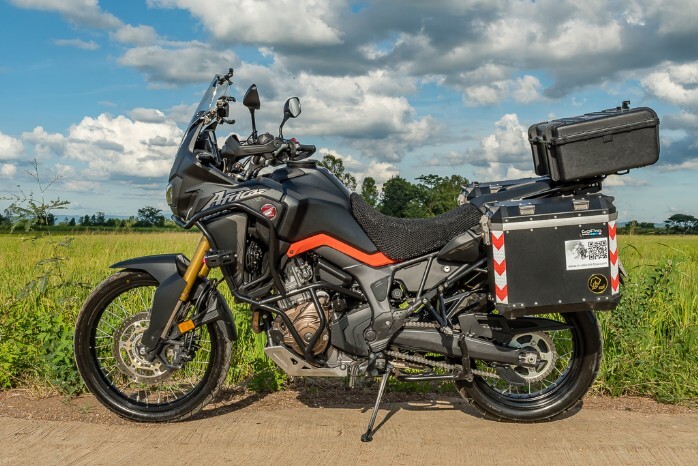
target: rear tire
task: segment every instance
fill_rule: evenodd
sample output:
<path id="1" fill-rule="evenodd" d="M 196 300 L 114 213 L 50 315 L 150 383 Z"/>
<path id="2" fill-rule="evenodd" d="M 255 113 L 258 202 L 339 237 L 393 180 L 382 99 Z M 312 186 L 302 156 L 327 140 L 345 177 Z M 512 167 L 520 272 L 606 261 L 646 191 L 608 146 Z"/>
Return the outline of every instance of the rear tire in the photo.
<path id="1" fill-rule="evenodd" d="M 461 395 L 487 414 L 499 420 L 506 420 L 530 422 L 548 420 L 560 415 L 570 409 L 582 398 L 593 383 L 600 367 L 602 352 L 602 341 L 598 322 L 594 313 L 590 311 L 555 315 L 561 320 L 570 325 L 573 329 L 562 331 L 570 336 L 569 347 L 561 350 L 571 352 L 563 362 L 561 357 L 557 366 L 551 374 L 542 381 L 522 387 L 509 385 L 501 380 L 476 375 L 472 382 L 456 381 L 456 387 Z M 545 332 L 554 340 L 559 332 Z"/>
<path id="2" fill-rule="evenodd" d="M 88 297 L 77 319 L 74 344 L 77 367 L 87 387 L 101 403 L 120 416 L 132 420 L 146 422 L 162 422 L 186 419 L 201 410 L 215 395 L 223 385 L 230 365 L 231 343 L 215 322 L 189 332 L 196 338 L 191 361 L 185 363 L 180 370 L 169 369 L 157 361 L 152 364 L 140 358 L 134 350 L 148 321 L 152 294 L 159 283 L 147 273 L 138 271 L 122 271 L 106 279 Z"/>

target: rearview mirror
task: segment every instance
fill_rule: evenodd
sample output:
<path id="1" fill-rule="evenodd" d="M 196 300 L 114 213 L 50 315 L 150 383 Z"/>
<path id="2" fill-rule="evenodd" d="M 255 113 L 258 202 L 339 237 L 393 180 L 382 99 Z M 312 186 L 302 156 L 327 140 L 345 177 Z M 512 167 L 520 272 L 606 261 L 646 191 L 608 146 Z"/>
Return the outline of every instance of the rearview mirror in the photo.
<path id="1" fill-rule="evenodd" d="M 291 118 L 295 118 L 301 114 L 301 108 L 300 101 L 298 97 L 292 97 L 287 100 L 284 107 L 284 116 L 286 119 Z"/>
<path id="2" fill-rule="evenodd" d="M 256 144 L 257 140 L 257 134 L 255 118 L 254 114 L 256 110 L 260 109 L 260 101 L 258 92 L 256 84 L 252 84 L 248 89 L 245 94 L 243 100 L 243 105 L 249 109 L 251 115 L 252 131 L 252 139 Z"/>
<path id="3" fill-rule="evenodd" d="M 284 125 L 289 118 L 296 118 L 301 112 L 300 98 L 296 97 L 291 97 L 285 102 L 284 109 L 284 117 L 282 122 L 279 128 L 279 137 L 283 138 L 282 130 Z"/>
<path id="4" fill-rule="evenodd" d="M 251 110 L 256 110 L 260 109 L 260 101 L 259 96 L 256 85 L 252 84 L 248 89 L 245 94 L 243 100 L 243 105 Z"/>

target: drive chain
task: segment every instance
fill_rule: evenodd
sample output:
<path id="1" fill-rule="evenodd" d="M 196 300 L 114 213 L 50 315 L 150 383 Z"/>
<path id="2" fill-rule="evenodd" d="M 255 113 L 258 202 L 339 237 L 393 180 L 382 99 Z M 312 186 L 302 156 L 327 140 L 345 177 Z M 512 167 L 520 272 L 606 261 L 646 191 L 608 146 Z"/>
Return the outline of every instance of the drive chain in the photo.
<path id="1" fill-rule="evenodd" d="M 421 356 L 411 355 L 394 351 L 385 351 L 385 354 L 391 357 L 428 366 L 442 369 L 453 372 L 459 372 L 463 369 L 461 365 L 451 364 L 430 360 Z M 472 369 L 472 374 L 484 377 L 497 378 L 501 378 L 496 373 L 474 369 Z"/>
<path id="2" fill-rule="evenodd" d="M 403 328 L 429 328 L 440 329 L 439 324 L 431 322 L 414 322 L 408 321 L 403 324 Z M 453 330 L 460 331 L 460 325 L 456 324 L 451 327 Z"/>

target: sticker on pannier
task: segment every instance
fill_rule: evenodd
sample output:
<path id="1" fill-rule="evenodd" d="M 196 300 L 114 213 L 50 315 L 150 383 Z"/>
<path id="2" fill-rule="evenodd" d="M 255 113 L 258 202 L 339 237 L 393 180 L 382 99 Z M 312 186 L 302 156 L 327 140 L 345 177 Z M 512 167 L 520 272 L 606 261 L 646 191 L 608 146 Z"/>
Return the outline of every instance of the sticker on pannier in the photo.
<path id="1" fill-rule="evenodd" d="M 608 242 L 607 238 L 596 238 L 592 239 L 578 239 L 565 242 L 566 270 L 578 270 L 594 268 L 608 267 L 609 262 L 608 247 Z"/>

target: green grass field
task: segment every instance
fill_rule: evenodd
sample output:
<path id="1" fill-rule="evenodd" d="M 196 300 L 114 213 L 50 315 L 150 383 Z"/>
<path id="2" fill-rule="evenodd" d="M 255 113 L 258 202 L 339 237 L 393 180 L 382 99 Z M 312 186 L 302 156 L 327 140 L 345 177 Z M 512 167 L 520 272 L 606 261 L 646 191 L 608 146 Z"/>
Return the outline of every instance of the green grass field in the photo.
<path id="1" fill-rule="evenodd" d="M 83 389 L 72 360 L 72 332 L 75 319 L 82 303 L 94 286 L 113 272 L 109 265 L 120 260 L 143 255 L 177 252 L 191 255 L 198 241 L 198 235 L 183 233 L 130 234 L 81 234 L 70 239 L 57 234 L 35 240 L 29 235 L 0 235 L 0 387 L 30 386 L 51 387 L 65 393 L 76 393 Z M 667 402 L 695 402 L 698 398 L 698 276 L 698 237 L 658 236 L 620 236 L 621 258 L 630 276 L 625 286 L 622 303 L 615 312 L 600 314 L 605 344 L 604 362 L 595 389 L 600 393 L 643 395 Z M 275 385 L 275 376 L 262 356 L 263 337 L 254 336 L 249 329 L 249 314 L 238 308 L 236 319 L 241 339 L 236 343 L 230 382 L 246 381 L 254 371 L 267 371 L 270 377 L 258 379 L 257 383 Z"/>

